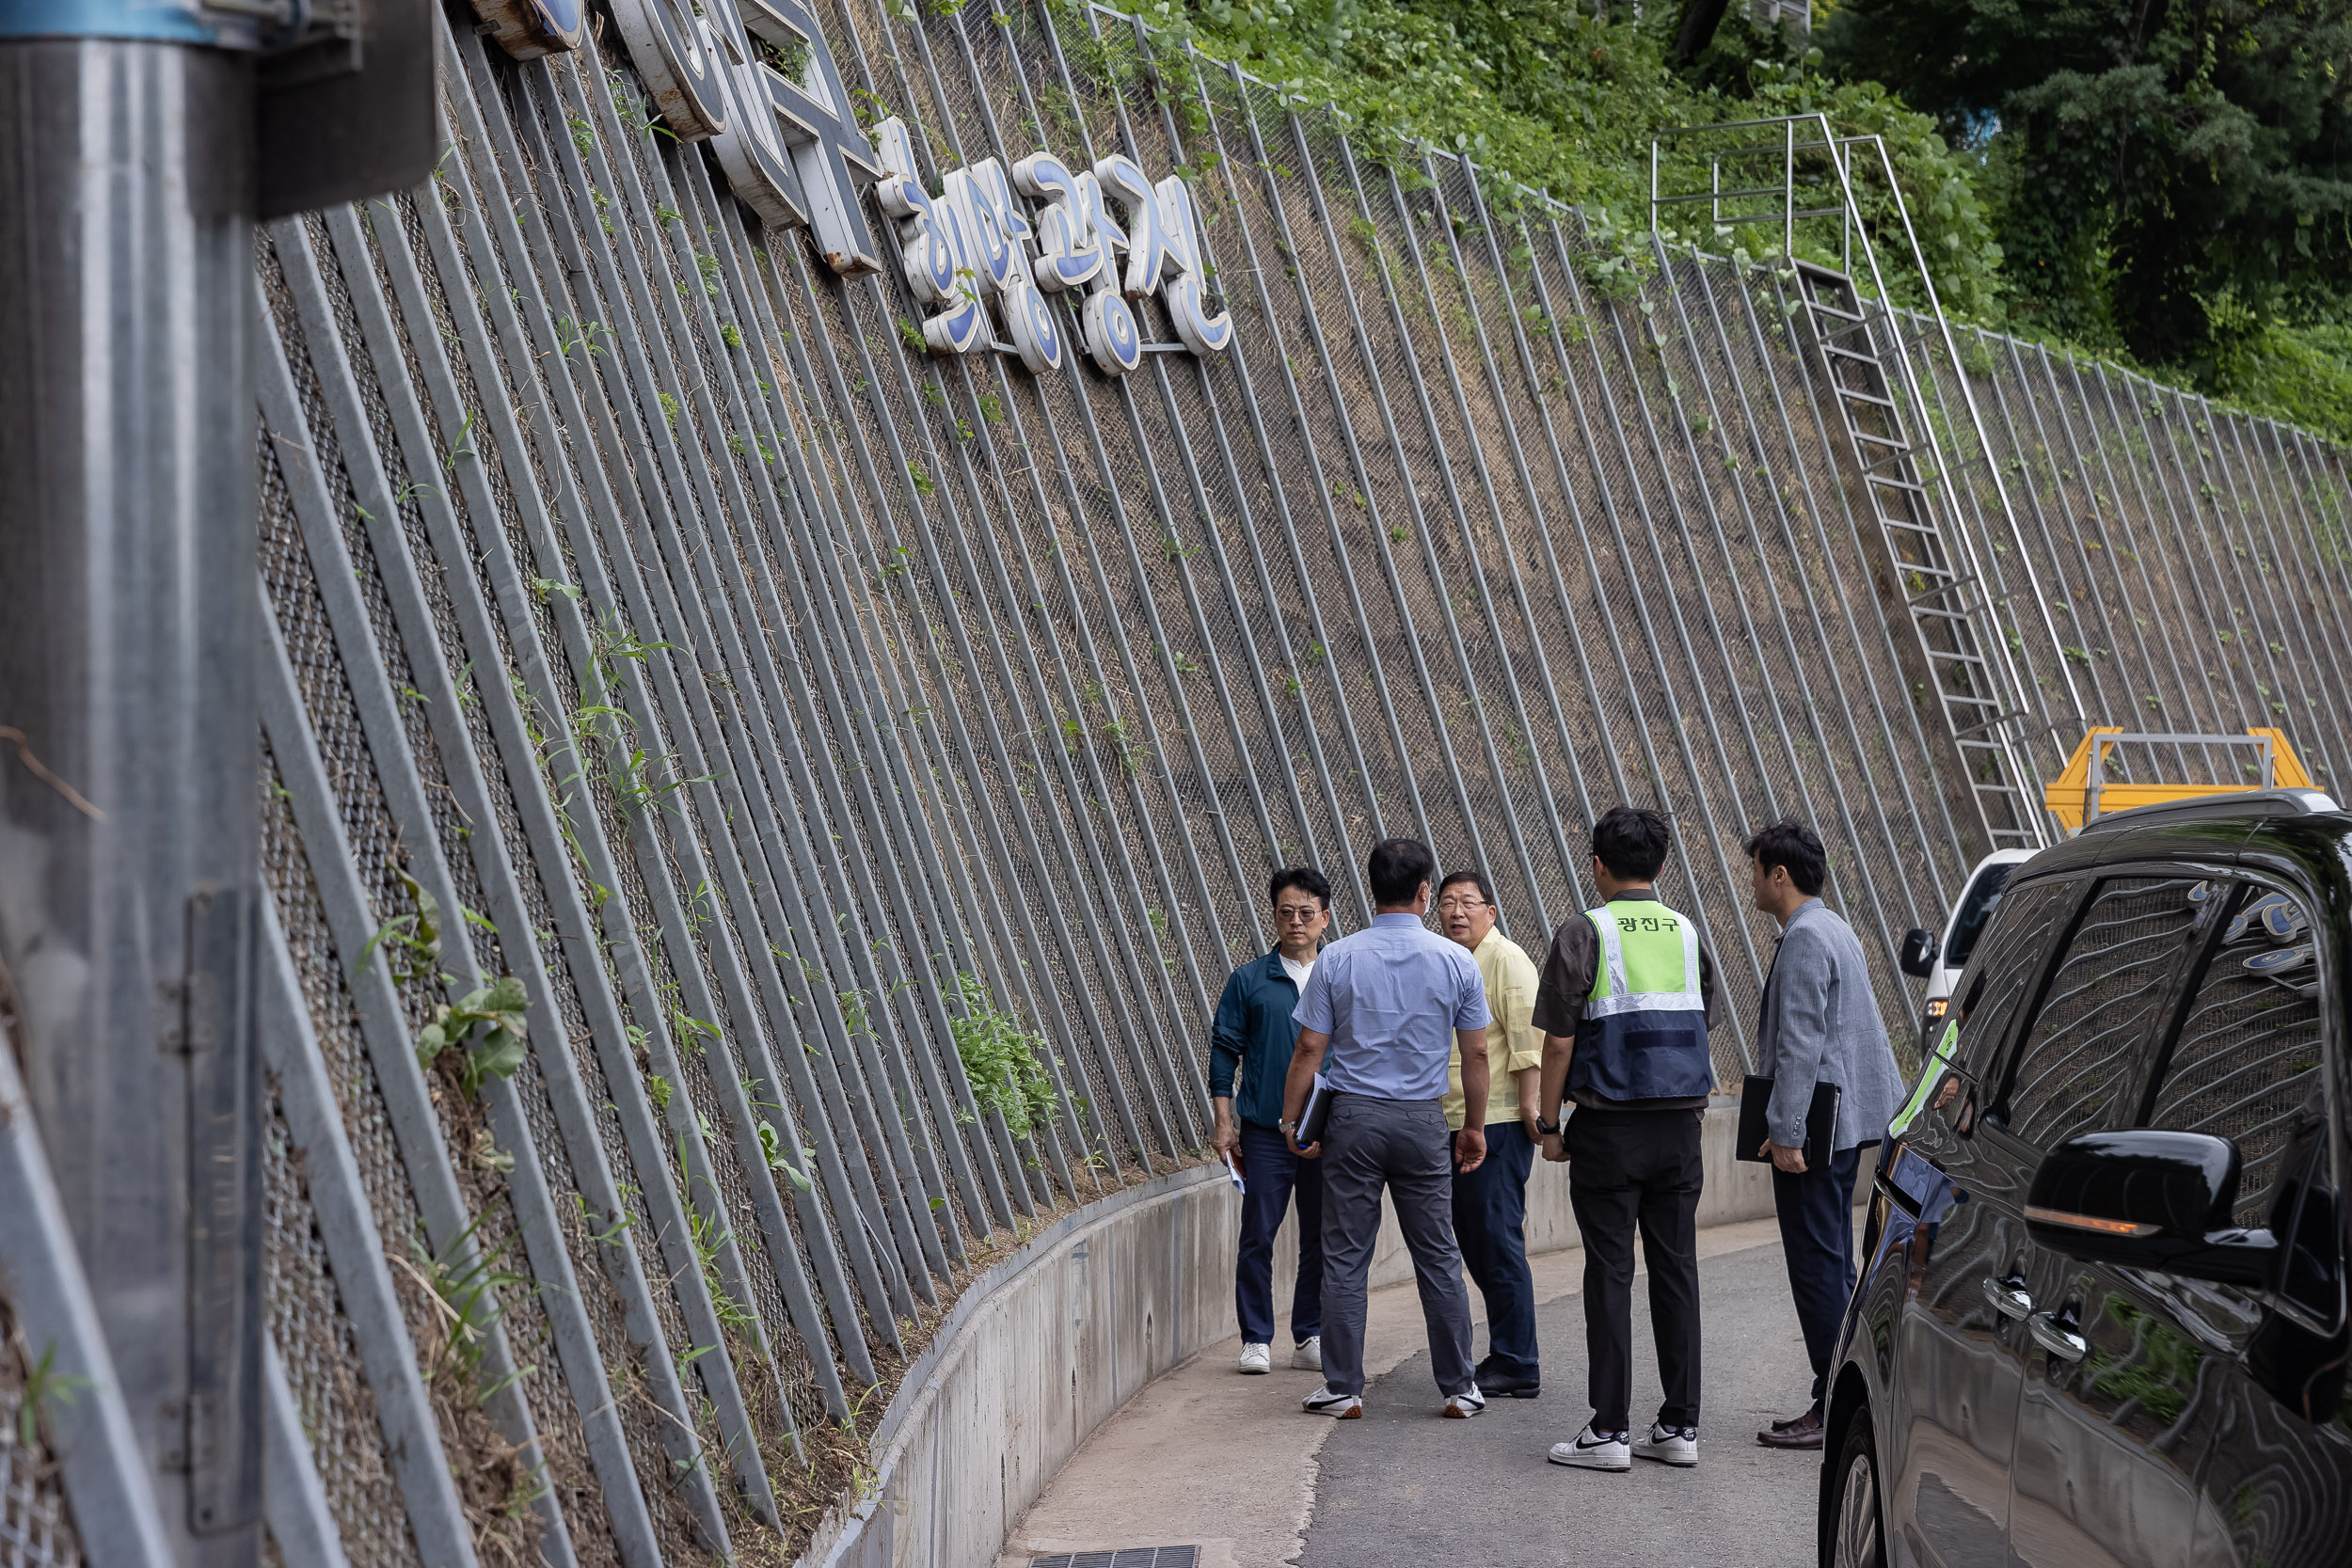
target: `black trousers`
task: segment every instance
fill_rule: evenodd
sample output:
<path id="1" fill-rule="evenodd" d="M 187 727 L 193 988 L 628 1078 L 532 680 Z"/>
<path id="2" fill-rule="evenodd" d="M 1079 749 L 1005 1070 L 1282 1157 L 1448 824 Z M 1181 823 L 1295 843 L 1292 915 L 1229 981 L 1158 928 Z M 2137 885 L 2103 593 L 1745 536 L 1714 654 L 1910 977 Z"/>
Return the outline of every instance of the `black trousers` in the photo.
<path id="1" fill-rule="evenodd" d="M 1664 1398 L 1656 1418 L 1666 1426 L 1693 1427 L 1698 1421 L 1701 1370 L 1700 1302 L 1695 1246 L 1695 1212 L 1702 1186 L 1701 1111 L 1605 1111 L 1579 1108 L 1565 1126 L 1571 1203 L 1586 1253 L 1583 1285 L 1592 1424 L 1597 1431 L 1629 1431 L 1631 1356 L 1630 1294 L 1637 1226 L 1646 1263 L 1650 1310 Z"/>
<path id="2" fill-rule="evenodd" d="M 1828 1165 L 1815 1165 L 1801 1174 L 1772 1171 L 1774 1199 L 1791 1291 L 1813 1374 L 1812 1399 L 1818 1405 L 1823 1397 L 1829 1365 L 1855 1278 L 1851 1208 L 1861 1149 L 1867 1145 L 1836 1152 Z"/>

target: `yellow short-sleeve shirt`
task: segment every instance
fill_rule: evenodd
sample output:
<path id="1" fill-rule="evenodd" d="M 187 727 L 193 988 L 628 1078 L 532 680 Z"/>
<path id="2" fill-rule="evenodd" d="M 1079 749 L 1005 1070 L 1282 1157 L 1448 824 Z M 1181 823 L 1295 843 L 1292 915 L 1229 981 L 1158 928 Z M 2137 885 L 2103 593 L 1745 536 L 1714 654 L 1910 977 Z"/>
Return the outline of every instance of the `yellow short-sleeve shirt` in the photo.
<path id="1" fill-rule="evenodd" d="M 1492 1021 L 1486 1033 L 1490 1075 L 1486 1112 L 1481 1125 L 1519 1120 L 1519 1104 L 1515 1073 L 1542 1065 L 1543 1035 L 1532 1025 L 1532 1012 L 1538 983 L 1537 970 L 1525 951 L 1497 929 L 1492 930 L 1471 954 L 1484 980 Z M 1443 1107 L 1449 1128 L 1458 1130 L 1466 1124 L 1459 1044 L 1453 1050 Z"/>

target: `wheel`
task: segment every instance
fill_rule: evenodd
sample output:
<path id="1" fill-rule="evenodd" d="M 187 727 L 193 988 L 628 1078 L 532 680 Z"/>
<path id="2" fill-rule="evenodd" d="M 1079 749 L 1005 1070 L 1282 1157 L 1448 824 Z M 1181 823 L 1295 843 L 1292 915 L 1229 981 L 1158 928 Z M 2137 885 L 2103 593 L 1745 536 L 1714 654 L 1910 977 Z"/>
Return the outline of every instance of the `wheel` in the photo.
<path id="1" fill-rule="evenodd" d="M 1832 1537 L 1829 1561 L 1833 1568 L 1885 1568 L 1873 1426 L 1867 1406 L 1854 1412 L 1839 1451 L 1831 1521 Z"/>

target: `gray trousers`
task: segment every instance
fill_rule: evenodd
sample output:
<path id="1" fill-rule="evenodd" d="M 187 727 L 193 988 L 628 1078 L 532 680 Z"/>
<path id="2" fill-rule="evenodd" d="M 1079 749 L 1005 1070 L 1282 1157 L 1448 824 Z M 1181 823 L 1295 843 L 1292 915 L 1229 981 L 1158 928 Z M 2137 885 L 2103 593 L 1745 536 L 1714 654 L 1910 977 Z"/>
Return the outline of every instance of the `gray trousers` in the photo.
<path id="1" fill-rule="evenodd" d="M 1391 1193 L 1405 1241 L 1413 1258 L 1438 1386 L 1448 1397 L 1473 1386 L 1470 1308 L 1454 1227 L 1451 1136 L 1438 1101 L 1405 1101 L 1343 1094 L 1331 1106 L 1323 1141 L 1323 1366 L 1327 1387 L 1343 1394 L 1361 1394 L 1368 1274 L 1381 1222 L 1383 1186 Z"/>

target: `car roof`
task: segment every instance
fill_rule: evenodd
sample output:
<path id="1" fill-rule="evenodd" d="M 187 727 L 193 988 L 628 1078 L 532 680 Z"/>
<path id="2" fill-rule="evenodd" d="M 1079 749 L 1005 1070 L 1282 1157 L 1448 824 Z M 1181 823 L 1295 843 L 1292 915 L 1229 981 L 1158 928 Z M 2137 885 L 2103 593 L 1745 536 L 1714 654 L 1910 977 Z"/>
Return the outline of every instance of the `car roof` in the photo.
<path id="1" fill-rule="evenodd" d="M 2335 800 L 2320 790 L 2306 788 L 2280 788 L 2256 791 L 2233 791 L 2156 803 L 2100 816 L 2081 830 L 2086 833 L 2157 822 L 2252 819 L 2303 816 L 2337 813 Z"/>
<path id="2" fill-rule="evenodd" d="M 2144 807 L 2099 817 L 2068 841 L 2042 850 L 2032 859 L 2027 875 L 2037 876 L 2135 860 L 2185 860 L 2229 863 L 2249 857 L 2295 861 L 2323 883 L 2343 879 L 2346 853 L 2342 841 L 2352 840 L 2352 816 L 2319 790 L 2289 789 L 2216 795 Z"/>

